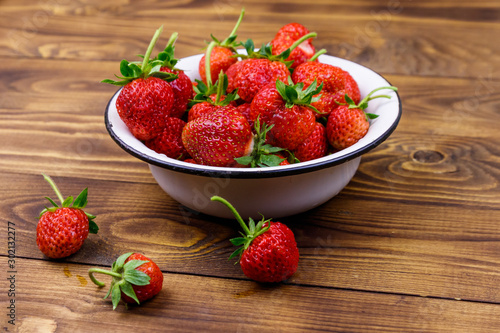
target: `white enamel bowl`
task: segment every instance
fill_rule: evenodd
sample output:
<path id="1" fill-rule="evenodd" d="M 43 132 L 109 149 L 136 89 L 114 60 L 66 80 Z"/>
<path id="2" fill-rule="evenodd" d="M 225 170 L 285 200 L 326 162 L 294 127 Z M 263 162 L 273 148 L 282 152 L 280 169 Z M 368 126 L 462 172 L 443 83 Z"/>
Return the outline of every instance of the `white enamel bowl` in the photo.
<path id="1" fill-rule="evenodd" d="M 395 129 L 400 119 L 402 111 L 399 95 L 391 90 L 384 90 L 379 93 L 390 95 L 391 99 L 375 99 L 370 102 L 367 112 L 378 114 L 380 116 L 372 121 L 367 135 L 354 145 L 337 153 L 316 160 L 285 166 L 262 168 L 227 168 L 196 165 L 169 158 L 150 149 L 132 135 L 120 118 L 115 107 L 119 91 L 110 99 L 105 112 L 105 123 L 111 138 L 125 151 L 149 164 L 153 176 L 164 191 L 181 204 L 195 211 L 218 217 L 232 218 L 231 212 L 222 204 L 210 201 L 211 196 L 218 195 L 230 201 L 245 219 L 250 216 L 260 220 L 261 214 L 268 218 L 278 218 L 297 214 L 314 208 L 330 200 L 346 186 L 354 175 L 361 160 L 361 156 L 382 143 Z M 361 65 L 342 59 L 326 55 L 321 55 L 319 61 L 340 67 L 349 72 L 358 83 L 362 98 L 376 88 L 391 85 L 381 75 Z M 198 64 L 202 54 L 181 59 L 176 66 L 184 70 L 192 80 L 199 79 Z"/>

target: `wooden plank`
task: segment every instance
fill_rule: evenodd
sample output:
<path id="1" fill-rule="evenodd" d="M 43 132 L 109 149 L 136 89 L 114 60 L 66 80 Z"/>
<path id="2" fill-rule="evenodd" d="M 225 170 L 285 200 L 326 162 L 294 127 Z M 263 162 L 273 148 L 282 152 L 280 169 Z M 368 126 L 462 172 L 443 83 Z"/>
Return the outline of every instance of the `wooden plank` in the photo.
<path id="1" fill-rule="evenodd" d="M 212 332 L 229 331 L 248 332 L 256 330 L 267 332 L 300 332 L 339 331 L 362 332 L 495 332 L 500 324 L 498 305 L 400 295 L 384 294 L 289 284 L 268 286 L 246 281 L 195 276 L 165 272 L 163 289 L 156 297 L 140 306 L 131 306 L 127 311 L 122 304 L 113 312 L 109 299 L 103 300 L 106 290 L 94 286 L 88 277 L 89 266 L 47 261 L 18 259 L 15 284 L 16 326 L 19 332 L 30 332 L 43 327 L 45 332 L 65 331 L 84 332 L 106 332 L 118 330 L 124 332 L 159 330 L 173 332 Z M 11 328 L 3 316 L 3 324 L 6 329 Z M 2 292 L 2 302 L 11 300 Z"/>
<path id="2" fill-rule="evenodd" d="M 0 27 L 0 34 L 6 36 L 0 42 L 0 55 L 89 60 L 101 59 L 119 60 L 143 53 L 154 30 L 163 24 L 166 32 L 165 40 L 171 32 L 178 31 L 180 35 L 178 43 L 178 57 L 199 53 L 204 46 L 204 41 L 210 38 L 207 29 L 216 36 L 225 37 L 233 26 L 241 7 L 245 4 L 247 15 L 239 31 L 240 39 L 254 38 L 257 45 L 270 40 L 281 26 L 292 21 L 298 21 L 318 33 L 315 46 L 326 49 L 330 54 L 356 61 L 383 73 L 472 77 L 493 73 L 498 79 L 500 57 L 499 46 L 495 41 L 500 32 L 498 21 L 499 5 L 494 1 L 484 1 L 476 3 L 451 1 L 435 3 L 428 1 L 420 2 L 379 0 L 349 3 L 326 1 L 304 4 L 297 1 L 283 1 L 279 2 L 257 1 L 250 3 L 220 1 L 191 5 L 187 16 L 185 2 L 169 2 L 149 1 L 147 6 L 130 4 L 119 6 L 107 6 L 100 3 L 61 3 L 57 1 L 37 4 L 9 1 L 3 4 Z"/>
<path id="3" fill-rule="evenodd" d="M 499 233 L 491 221 L 498 221 L 498 188 L 490 194 L 493 207 L 474 203 L 472 195 L 437 205 L 432 197 L 415 197 L 399 195 L 388 187 L 385 192 L 364 189 L 362 176 L 330 202 L 312 211 L 282 220 L 290 226 L 295 233 L 301 256 L 298 272 L 291 278 L 290 283 L 360 290 L 366 290 L 492 302 L 500 302 L 500 294 L 495 292 L 500 276 Z M 93 264 L 111 264 L 117 256 L 130 250 L 146 252 L 155 257 L 161 268 L 172 272 L 246 279 L 239 267 L 226 260 L 234 249 L 228 240 L 237 235 L 238 227 L 233 220 L 222 220 L 189 212 L 170 198 L 156 185 L 76 178 L 55 177 L 63 194 L 69 195 L 89 186 L 89 211 L 98 216 L 96 221 L 100 227 L 99 235 L 90 235 L 81 250 L 66 261 Z M 1 174 L 3 190 L 0 194 L 1 220 L 16 223 L 19 256 L 43 259 L 35 244 L 37 215 L 45 203 L 44 196 L 52 194 L 40 175 Z M 0 226 L 0 232 L 6 233 L 6 222 Z"/>

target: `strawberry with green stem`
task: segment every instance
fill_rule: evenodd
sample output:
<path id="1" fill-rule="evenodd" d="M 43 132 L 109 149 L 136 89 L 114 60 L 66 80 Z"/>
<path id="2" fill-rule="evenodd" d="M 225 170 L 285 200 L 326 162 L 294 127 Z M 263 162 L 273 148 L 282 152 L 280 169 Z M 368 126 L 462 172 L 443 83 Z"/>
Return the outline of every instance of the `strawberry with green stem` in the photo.
<path id="1" fill-rule="evenodd" d="M 210 80 L 214 83 L 221 72 L 226 72 L 230 66 L 238 61 L 236 49 L 239 45 L 236 41 L 237 36 L 236 32 L 242 21 L 245 12 L 242 8 L 239 18 L 229 36 L 222 41 L 220 41 L 212 35 L 211 36 L 213 41 L 211 42 L 212 46 L 201 59 L 199 63 L 199 73 L 202 81 L 208 84 Z"/>
<path id="2" fill-rule="evenodd" d="M 93 220 L 95 216 L 84 211 L 87 204 L 87 198 L 88 190 L 86 187 L 75 199 L 71 196 L 64 199 L 56 184 L 49 176 L 42 174 L 44 178 L 50 185 L 56 194 L 62 206 L 59 206 L 52 198 L 46 197 L 52 205 L 52 207 L 47 207 L 40 213 L 36 231 L 37 231 L 36 242 L 42 253 L 51 258 L 63 258 L 75 253 L 80 249 L 89 233 L 97 233 L 99 228 Z"/>
<path id="3" fill-rule="evenodd" d="M 158 59 L 151 60 L 150 56 L 163 28 L 161 26 L 155 33 L 143 58 L 142 63 L 130 62 L 126 60 L 122 60 L 120 64 L 120 71 L 123 76 L 116 76 L 120 81 L 115 81 L 107 79 L 101 82 L 122 86 L 116 102 L 116 106 L 119 116 L 136 138 L 143 141 L 151 139 L 157 135 L 164 127 L 166 117 L 171 116 L 174 103 L 174 93 L 172 88 L 168 82 L 179 77 L 174 74 L 161 71 L 163 62 Z"/>
<path id="4" fill-rule="evenodd" d="M 163 284 L 163 274 L 158 266 L 153 261 L 141 254 L 130 252 L 122 255 L 113 263 L 111 271 L 99 268 L 93 268 L 89 269 L 89 276 L 92 282 L 101 287 L 106 285 L 94 277 L 94 273 L 106 274 L 112 276 L 112 282 L 107 294 L 104 298 L 105 299 L 111 296 L 114 311 L 121 300 L 128 304 L 139 304 L 155 296 L 161 291 Z"/>
<path id="5" fill-rule="evenodd" d="M 339 105 L 329 114 L 326 127 L 327 137 L 330 144 L 335 150 L 341 150 L 351 146 L 357 142 L 367 134 L 370 125 L 368 119 L 374 119 L 379 116 L 375 114 L 367 113 L 364 111 L 368 106 L 368 102 L 377 98 L 392 98 L 388 95 L 382 95 L 372 96 L 375 92 L 386 89 L 397 91 L 397 87 L 381 87 L 372 91 L 362 100 L 357 105 L 347 94 L 344 96 L 347 103 L 338 103 Z"/>
<path id="6" fill-rule="evenodd" d="M 250 217 L 248 226 L 243 220 L 237 211 L 228 201 L 221 197 L 217 196 L 213 196 L 210 200 L 220 202 L 229 208 L 242 228 L 241 237 L 231 239 L 231 243 L 239 248 L 231 254 L 230 259 L 234 258 L 239 256 L 240 265 L 244 274 L 251 279 L 259 282 L 268 283 L 274 283 L 283 281 L 289 279 L 296 271 L 298 267 L 299 253 L 293 232 L 284 224 L 279 222 L 273 222 L 269 219 L 263 219 L 256 224 Z"/>
<path id="7" fill-rule="evenodd" d="M 294 42 L 303 36 L 309 34 L 309 30 L 301 24 L 295 22 L 287 24 L 280 28 L 271 42 L 272 49 L 272 53 L 276 55 L 281 53 L 293 45 Z M 286 60 L 294 62 L 290 66 L 290 68 L 294 68 L 306 61 L 316 61 L 317 57 L 313 58 L 316 52 L 315 48 L 312 43 L 312 38 L 304 41 L 295 48 L 294 49 Z"/>
<path id="8" fill-rule="evenodd" d="M 309 136 L 313 132 L 316 120 L 314 113 L 318 111 L 311 104 L 319 98 L 317 95 L 322 91 L 322 83 L 318 87 L 315 82 L 304 89 L 304 83 L 298 83 L 294 85 L 290 78 L 288 84 L 278 81 L 269 84 L 263 87 L 257 94 L 252 101 L 251 108 L 251 117 L 261 117 L 265 123 L 273 126 L 268 133 L 268 142 L 274 146 L 289 150 L 293 150 Z"/>
<path id="9" fill-rule="evenodd" d="M 272 48 L 270 44 L 264 45 L 257 51 L 252 40 L 248 39 L 243 45 L 248 53 L 240 56 L 243 60 L 234 64 L 228 69 L 226 73 L 228 77 L 228 93 L 238 89 L 238 93 L 241 99 L 247 102 L 251 102 L 254 97 L 262 87 L 272 82 L 280 81 L 285 82 L 290 75 L 289 67 L 294 61 L 287 61 L 291 51 L 299 45 L 305 40 L 315 37 L 317 33 L 309 33 L 299 39 L 288 49 L 277 55 L 272 54 Z"/>

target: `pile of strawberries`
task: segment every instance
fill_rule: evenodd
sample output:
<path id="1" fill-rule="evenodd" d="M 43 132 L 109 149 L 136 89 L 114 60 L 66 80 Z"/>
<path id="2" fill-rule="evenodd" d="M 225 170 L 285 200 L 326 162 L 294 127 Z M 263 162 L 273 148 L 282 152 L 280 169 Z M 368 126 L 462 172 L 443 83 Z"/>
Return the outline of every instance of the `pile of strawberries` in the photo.
<path id="1" fill-rule="evenodd" d="M 367 133 L 370 119 L 376 116 L 364 112 L 368 101 L 379 96 L 371 97 L 373 92 L 361 100 L 358 84 L 349 73 L 336 66 L 318 62 L 317 58 L 324 50 L 317 52 L 312 42 L 316 35 L 300 24 L 293 23 L 283 26 L 269 43 L 264 45 L 257 51 L 252 40 L 236 42 L 236 31 L 242 20 L 243 10 L 239 19 L 229 37 L 221 41 L 213 37 L 199 63 L 199 73 L 202 80 L 191 81 L 183 71 L 175 67 L 174 46 L 177 34 L 172 35 L 165 49 L 156 58 L 151 58 L 151 53 L 163 28 L 157 30 L 141 63 L 123 60 L 120 65 L 121 76 L 119 81 L 106 80 L 102 81 L 123 86 L 117 99 L 116 106 L 119 115 L 134 136 L 151 149 L 172 158 L 198 164 L 221 167 L 255 167 L 274 166 L 313 160 L 353 145 Z M 246 50 L 245 54 L 237 52 L 242 47 Z"/>

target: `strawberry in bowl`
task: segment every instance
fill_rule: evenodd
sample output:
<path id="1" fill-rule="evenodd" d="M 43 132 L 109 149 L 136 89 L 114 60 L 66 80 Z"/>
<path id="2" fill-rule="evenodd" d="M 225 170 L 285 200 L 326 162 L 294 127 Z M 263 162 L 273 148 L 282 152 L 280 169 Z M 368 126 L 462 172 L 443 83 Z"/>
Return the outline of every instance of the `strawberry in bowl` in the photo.
<path id="1" fill-rule="evenodd" d="M 189 108 L 181 118 L 186 122 L 182 131 L 182 141 L 187 152 L 176 158 L 147 147 L 141 139 L 135 136 L 118 112 L 117 103 L 122 89 L 118 90 L 108 103 L 105 113 L 105 123 L 111 138 L 125 151 L 147 163 L 154 177 L 163 190 L 181 204 L 193 210 L 215 216 L 231 218 L 230 212 L 210 200 L 213 195 L 229 198 L 243 218 L 258 218 L 261 214 L 278 218 L 303 212 L 318 206 L 331 199 L 347 185 L 356 172 L 362 156 L 385 141 L 396 128 L 402 113 L 401 103 L 397 91 L 384 77 L 370 69 L 356 63 L 319 52 L 307 61 L 297 65 L 287 78 L 274 78 L 264 83 L 249 95 L 245 85 L 230 83 L 236 72 L 243 73 L 241 66 L 248 66 L 248 51 L 242 47 L 237 50 L 241 58 L 227 69 L 226 73 L 220 72 L 218 81 L 206 88 L 199 75 L 199 64 L 205 53 L 179 59 L 175 66 L 191 79 L 199 96 L 204 94 L 206 100 L 223 100 L 223 95 L 231 95 L 231 101 L 222 106 L 215 103 L 203 115 L 189 120 Z M 252 55 L 257 58 L 274 57 L 269 43 Z M 285 50 L 278 61 L 288 67 L 293 63 L 288 60 L 290 52 Z M 352 127 L 361 129 L 356 138 L 348 137 Z M 294 42 L 294 47 L 301 45 L 314 33 Z M 245 82 L 240 74 L 237 82 Z M 363 125 L 352 124 L 358 121 Z M 252 82 L 259 81 L 254 77 Z"/>

